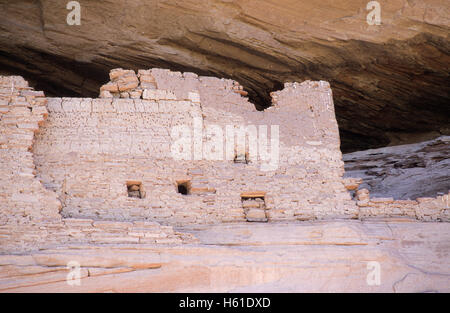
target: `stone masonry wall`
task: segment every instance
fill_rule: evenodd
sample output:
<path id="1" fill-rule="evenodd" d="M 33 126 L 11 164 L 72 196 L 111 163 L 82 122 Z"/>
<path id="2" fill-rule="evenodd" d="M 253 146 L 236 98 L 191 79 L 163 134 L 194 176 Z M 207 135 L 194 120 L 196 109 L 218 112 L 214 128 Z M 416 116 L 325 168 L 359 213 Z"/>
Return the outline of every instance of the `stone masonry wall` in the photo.
<path id="1" fill-rule="evenodd" d="M 67 219 L 61 217 L 60 212 L 62 207 L 56 193 L 45 188 L 36 176 L 36 171 L 32 151 L 35 135 L 42 127 L 48 114 L 46 107 L 47 100 L 42 91 L 34 91 L 23 78 L 15 76 L 6 77 L 0 76 L 0 254 L 36 250 L 40 248 L 65 243 L 118 244 L 177 244 L 183 242 L 191 242 L 195 240 L 188 235 L 177 233 L 169 226 L 161 226 L 157 223 L 140 221 L 132 222 L 99 221 L 87 219 Z"/>
<path id="2" fill-rule="evenodd" d="M 48 114 L 46 107 L 47 100 L 42 92 L 33 90 L 23 78 L 15 76 L 7 77 L 0 77 L 0 175 L 1 179 L 0 188 L 0 225 L 7 224 L 22 224 L 40 221 L 58 221 L 60 217 L 59 212 L 61 205 L 53 192 L 46 190 L 35 176 L 35 168 L 31 150 L 35 134 Z"/>
<path id="3" fill-rule="evenodd" d="M 339 136 L 329 84 L 325 82 L 290 83 L 281 91 L 273 93 L 273 106 L 264 111 L 257 111 L 245 96 L 245 92 L 235 81 L 158 69 L 135 72 L 117 69 L 111 72 L 111 82 L 101 88 L 101 99 L 48 98 L 49 119 L 36 139 L 34 150 L 39 177 L 47 188 L 56 192 L 63 204 L 62 214 L 66 217 L 123 220 L 151 220 L 173 225 L 197 223 L 214 223 L 252 220 L 304 220 L 320 218 L 358 218 L 358 209 L 342 182 L 343 164 L 339 144 Z M 207 157 L 212 137 L 217 135 L 211 129 L 226 133 L 227 126 L 233 129 L 253 125 L 259 139 L 265 133 L 270 148 L 273 125 L 279 128 L 279 160 L 274 168 L 262 170 L 266 163 L 248 147 L 233 146 L 232 158 L 212 160 Z M 175 160 L 171 150 L 175 140 L 172 133 L 174 129 L 182 130 L 194 139 L 196 130 L 200 130 L 200 151 L 196 141 L 192 139 L 192 160 Z M 140 184 L 142 198 L 128 197 L 127 184 Z M 264 209 L 252 208 L 246 197 L 264 198 Z M 189 188 L 189 195 L 178 194 L 176 185 L 183 181 Z M 222 150 L 227 150 L 225 139 Z"/>

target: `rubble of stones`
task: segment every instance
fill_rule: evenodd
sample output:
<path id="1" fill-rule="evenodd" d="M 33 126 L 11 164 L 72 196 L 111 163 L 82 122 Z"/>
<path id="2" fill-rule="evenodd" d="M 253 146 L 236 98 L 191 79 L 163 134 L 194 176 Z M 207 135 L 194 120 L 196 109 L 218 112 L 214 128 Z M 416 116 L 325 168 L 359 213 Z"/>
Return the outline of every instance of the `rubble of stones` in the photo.
<path id="1" fill-rule="evenodd" d="M 100 98 L 113 98 L 136 99 L 159 99 L 176 100 L 176 97 L 174 93 L 170 91 L 158 89 L 157 83 L 151 69 L 147 70 L 138 70 L 137 75 L 134 70 L 127 70 L 118 68 L 110 71 L 110 82 L 100 87 Z M 248 95 L 248 92 L 244 91 L 243 86 L 234 80 L 232 87 L 232 91 L 244 97 Z"/>

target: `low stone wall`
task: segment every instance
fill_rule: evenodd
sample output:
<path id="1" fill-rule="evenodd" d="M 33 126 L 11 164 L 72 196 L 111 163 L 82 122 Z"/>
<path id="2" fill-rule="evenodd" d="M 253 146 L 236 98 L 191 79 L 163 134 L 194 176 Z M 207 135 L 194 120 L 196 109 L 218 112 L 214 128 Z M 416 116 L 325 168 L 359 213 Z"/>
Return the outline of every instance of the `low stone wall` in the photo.
<path id="1" fill-rule="evenodd" d="M 163 244 L 179 244 L 189 242 L 195 242 L 195 238 L 189 235 L 175 232 L 171 226 L 162 226 L 155 222 L 146 222 L 142 221 L 128 222 L 104 221 L 95 221 L 91 219 L 62 219 L 61 223 L 48 223 L 42 222 L 38 224 L 26 224 L 20 225 L 8 224 L 0 226 L 0 253 L 7 252 L 30 251 L 36 250 L 43 247 L 55 247 L 60 245 L 73 244 L 91 244 L 95 245 L 114 244 L 150 244 L 154 245 Z"/>
<path id="2" fill-rule="evenodd" d="M 415 200 L 395 200 L 392 198 L 371 198 L 368 190 L 364 188 L 356 192 L 356 198 L 359 209 L 359 218 L 362 219 L 370 217 L 396 217 L 403 216 L 423 221 L 437 221 L 450 222 L 450 194 L 436 197 L 437 198 L 418 198 Z"/>

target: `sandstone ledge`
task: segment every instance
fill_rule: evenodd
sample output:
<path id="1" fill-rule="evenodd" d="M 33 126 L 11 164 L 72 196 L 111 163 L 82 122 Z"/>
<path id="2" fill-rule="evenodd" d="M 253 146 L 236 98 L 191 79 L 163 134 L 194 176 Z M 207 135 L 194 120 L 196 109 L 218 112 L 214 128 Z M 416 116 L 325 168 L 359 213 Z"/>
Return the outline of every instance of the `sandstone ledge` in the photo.
<path id="1" fill-rule="evenodd" d="M 442 243 L 450 242 L 450 227 L 445 223 L 402 222 L 398 221 L 348 221 L 257 224 L 244 224 L 205 226 L 182 230 L 196 235 L 201 242 L 196 244 L 171 246 L 139 245 L 132 244 L 103 246 L 90 244 L 78 245 L 64 245 L 51 249 L 45 249 L 27 255 L 0 255 L 0 292 L 340 292 L 449 292 L 450 274 L 448 266 L 450 247 Z M 66 281 L 68 270 L 65 265 L 70 261 L 78 261 L 81 266 L 81 286 L 69 286 Z M 366 264 L 371 261 L 379 262 L 381 270 L 381 282 L 379 286 L 368 286 L 366 280 L 369 271 Z"/>

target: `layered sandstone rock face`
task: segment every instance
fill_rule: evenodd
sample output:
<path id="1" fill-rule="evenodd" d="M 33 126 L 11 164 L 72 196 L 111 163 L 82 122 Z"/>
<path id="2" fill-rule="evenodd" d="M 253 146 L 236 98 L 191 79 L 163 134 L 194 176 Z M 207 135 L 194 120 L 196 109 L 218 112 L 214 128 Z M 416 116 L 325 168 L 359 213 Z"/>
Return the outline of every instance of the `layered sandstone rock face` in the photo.
<path id="1" fill-rule="evenodd" d="M 449 2 L 440 0 L 380 0 L 381 14 L 381 25 L 367 25 L 367 0 L 281 1 L 258 0 L 192 1 L 81 1 L 81 26 L 71 26 L 66 23 L 67 14 L 66 1 L 43 0 L 29 1 L 0 1 L 0 68 L 3 73 L 21 74 L 32 80 L 38 88 L 56 96 L 96 96 L 100 85 L 107 81 L 109 69 L 119 67 L 133 69 L 160 67 L 206 75 L 232 78 L 241 84 L 258 107 L 270 105 L 269 91 L 280 89 L 285 82 L 311 80 L 328 80 L 334 91 L 336 110 L 344 151 L 351 151 L 397 143 L 403 143 L 429 139 L 449 132 L 449 39 Z"/>
<path id="2" fill-rule="evenodd" d="M 434 140 L 426 141 L 420 143 L 366 150 L 343 155 L 345 166 L 345 177 L 361 178 L 361 183 L 360 188 L 367 188 L 373 197 L 392 197 L 395 199 L 413 199 L 421 197 L 434 197 L 447 194 L 450 189 L 450 136 L 443 136 Z"/>
<path id="3" fill-rule="evenodd" d="M 182 232 L 188 232 L 200 239 L 197 243 L 181 245 L 117 244 L 112 245 L 86 244 L 61 245 L 56 248 L 48 248 L 28 254 L 16 255 L 0 254 L 0 292 L 449 292 L 450 280 L 449 276 L 450 230 L 447 223 L 422 223 L 391 219 L 379 221 L 313 222 L 273 224 L 257 224 L 253 223 L 209 226 L 196 226 L 192 229 L 184 228 Z M 79 264 L 79 285 L 68 274 L 75 268 L 68 269 L 67 264 Z"/>

